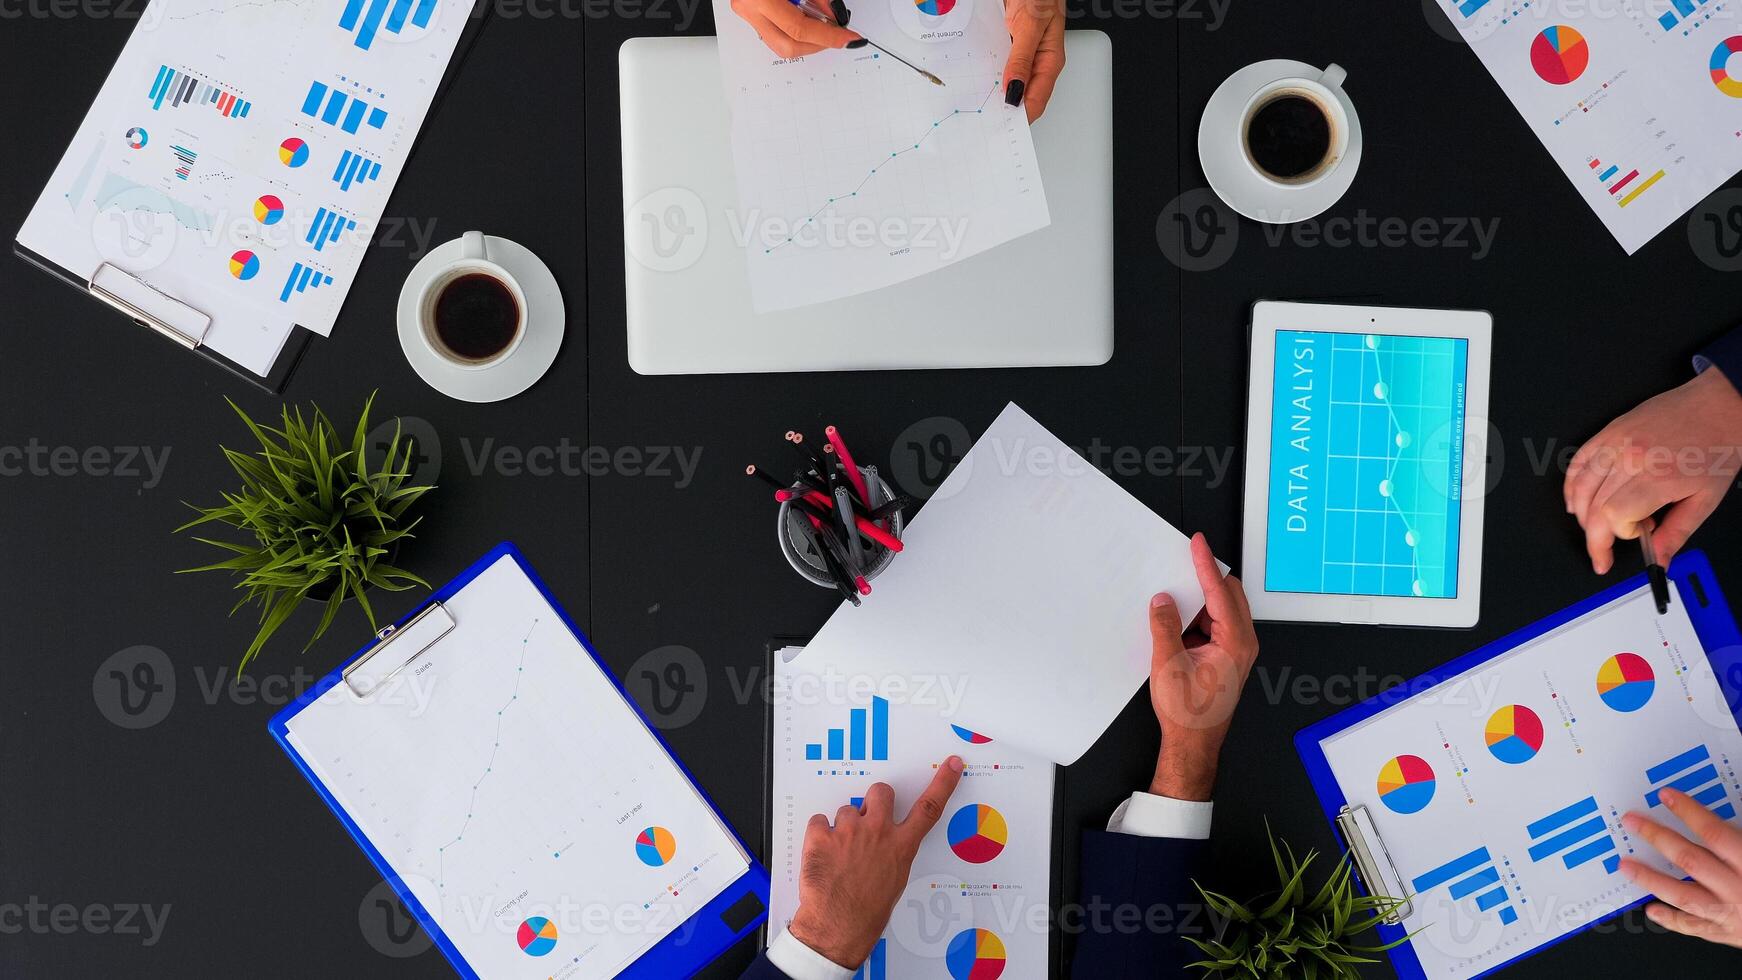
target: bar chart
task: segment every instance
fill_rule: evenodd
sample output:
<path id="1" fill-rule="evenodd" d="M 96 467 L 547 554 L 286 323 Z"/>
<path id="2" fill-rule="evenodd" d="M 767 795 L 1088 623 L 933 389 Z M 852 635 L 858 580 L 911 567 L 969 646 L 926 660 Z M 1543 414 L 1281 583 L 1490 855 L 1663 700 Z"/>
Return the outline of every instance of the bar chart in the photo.
<path id="1" fill-rule="evenodd" d="M 850 708 L 848 727 L 828 729 L 825 741 L 806 744 L 805 757 L 807 761 L 888 761 L 889 715 L 889 701 L 882 697 L 874 697 L 870 708 Z"/>
<path id="2" fill-rule="evenodd" d="M 193 167 L 199 157 L 197 152 L 180 145 L 172 145 L 171 150 L 177 162 L 177 166 L 174 172 L 177 178 L 182 181 L 188 181 Z"/>
<path id="3" fill-rule="evenodd" d="M 377 180 L 381 174 L 382 166 L 380 162 L 371 160 L 358 153 L 348 150 L 343 153 L 331 178 L 344 191 L 349 191 L 353 186 Z"/>
<path id="4" fill-rule="evenodd" d="M 332 284 L 334 280 L 332 276 L 314 269 L 299 262 L 294 265 L 286 281 L 280 296 L 280 302 L 288 303 L 293 295 Z"/>
<path id="5" fill-rule="evenodd" d="M 437 0 L 417 0 L 413 11 L 413 0 L 349 0 L 339 22 L 341 29 L 356 32 L 355 47 L 368 52 L 382 29 L 396 36 L 401 33 L 409 20 L 411 25 L 421 29 L 428 26 L 437 6 Z"/>
<path id="6" fill-rule="evenodd" d="M 247 117 L 252 104 L 232 91 L 199 78 L 182 70 L 161 65 L 148 94 L 154 112 L 166 107 L 178 108 L 184 105 L 207 105 L 216 109 L 221 116 L 238 119 Z"/>
<path id="7" fill-rule="evenodd" d="M 1702 744 L 1647 770 L 1646 778 L 1655 788 L 1644 796 L 1648 809 L 1662 806 L 1661 792 L 1667 788 L 1686 794 L 1722 820 L 1731 821 L 1738 815 L 1723 781 L 1726 774 L 1734 780 L 1734 772 L 1727 758 L 1713 759 L 1707 746 Z M 1719 763 L 1725 767 L 1726 772 L 1720 774 Z"/>
<path id="8" fill-rule="evenodd" d="M 1658 16 L 1658 22 L 1664 31 L 1673 31 L 1681 21 L 1694 15 L 1697 9 L 1695 0 L 1671 0 L 1671 9 Z M 1698 6 L 1702 7 L 1706 5 L 1707 0 L 1698 0 Z"/>
<path id="9" fill-rule="evenodd" d="M 1606 873 L 1613 874 L 1619 870 L 1620 860 L 1613 837 L 1594 797 L 1588 797 L 1528 825 L 1526 831 L 1533 842 L 1528 851 L 1532 863 L 1539 863 L 1552 857 L 1560 856 L 1566 869 L 1573 870 L 1601 857 Z"/>
<path id="10" fill-rule="evenodd" d="M 336 243 L 341 235 L 356 228 L 356 221 L 326 208 L 318 208 L 305 239 L 317 252 L 322 251 L 329 244 Z"/>
<path id="11" fill-rule="evenodd" d="M 312 84 L 301 108 L 303 115 L 337 127 L 349 134 L 356 134 L 364 125 L 377 130 L 384 129 L 389 114 L 383 109 L 316 80 Z"/>
<path id="12" fill-rule="evenodd" d="M 1474 897 L 1477 910 L 1481 912 L 1493 912 L 1504 926 L 1517 922 L 1518 915 L 1511 903 L 1511 896 L 1502 877 L 1502 867 L 1484 846 L 1454 859 L 1414 879 L 1412 883 L 1414 892 L 1420 895 L 1449 883 L 1449 896 L 1454 902 Z"/>
<path id="13" fill-rule="evenodd" d="M 1623 173 L 1623 166 L 1608 164 L 1598 158 L 1593 157 L 1588 162 L 1589 168 L 1596 173 L 1597 179 L 1606 185 L 1608 193 L 1615 198 L 1619 207 L 1626 207 L 1665 176 L 1665 171 L 1660 168 L 1642 180 L 1640 169 L 1630 169 Z"/>

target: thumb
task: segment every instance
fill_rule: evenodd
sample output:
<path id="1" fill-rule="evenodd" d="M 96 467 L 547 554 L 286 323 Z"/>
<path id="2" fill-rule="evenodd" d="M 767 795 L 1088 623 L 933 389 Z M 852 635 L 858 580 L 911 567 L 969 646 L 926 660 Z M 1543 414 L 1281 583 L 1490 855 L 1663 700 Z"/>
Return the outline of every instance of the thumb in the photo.
<path id="1" fill-rule="evenodd" d="M 1179 610 L 1172 597 L 1166 591 L 1155 595 L 1151 600 L 1149 621 L 1152 638 L 1152 670 L 1165 664 L 1184 651 L 1183 633 L 1184 629 Z"/>
<path id="2" fill-rule="evenodd" d="M 908 835 L 911 848 L 916 851 L 921 841 L 937 824 L 962 777 L 964 763 L 961 757 L 952 755 L 939 766 L 931 782 L 915 801 L 906 819 L 902 822 L 901 826 Z"/>

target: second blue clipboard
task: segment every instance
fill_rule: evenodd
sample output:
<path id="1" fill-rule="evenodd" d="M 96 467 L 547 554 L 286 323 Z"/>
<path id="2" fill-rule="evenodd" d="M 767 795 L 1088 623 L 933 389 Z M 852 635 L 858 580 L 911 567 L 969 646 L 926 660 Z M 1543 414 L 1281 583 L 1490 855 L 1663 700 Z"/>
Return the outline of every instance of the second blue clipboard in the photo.
<path id="1" fill-rule="evenodd" d="M 1364 889 L 1422 900 L 1422 893 L 1438 893 L 1449 881 L 1453 902 L 1474 903 L 1496 926 L 1496 946 L 1482 956 L 1471 955 L 1463 976 L 1476 980 L 1646 903 L 1644 898 L 1567 928 L 1550 924 L 1547 932 L 1509 942 L 1506 930 L 1541 929 L 1543 910 L 1522 908 L 1519 889 L 1507 890 L 1508 878 L 1516 879 L 1517 868 L 1501 867 L 1502 858 L 1482 848 L 1406 882 L 1396 862 L 1422 867 L 1387 843 L 1365 805 L 1351 805 L 1327 754 L 1327 742 L 1393 708 L 1435 692 L 1441 685 L 1578 621 L 1649 586 L 1643 573 L 1299 732 L 1295 742 L 1327 817 L 1336 827 L 1360 870 Z M 1742 636 L 1704 555 L 1695 551 L 1678 556 L 1669 571 L 1703 653 L 1713 670 L 1724 702 L 1716 710 L 1723 723 L 1742 729 Z M 1516 855 L 1524 863 L 1540 860 L 1564 863 L 1568 871 L 1585 866 L 1610 872 L 1619 867 L 1618 852 L 1601 836 L 1583 845 L 1573 840 L 1583 826 L 1613 828 L 1613 814 L 1580 810 L 1584 800 L 1535 822 L 1526 832 L 1541 837 L 1543 852 Z M 1419 935 L 1390 952 L 1393 965 L 1407 980 L 1427 980 L 1417 945 L 1434 939 Z M 1377 812 L 1388 821 L 1425 805 L 1431 790 L 1411 796 L 1406 792 Z M 1518 745 L 1496 745 L 1491 737 L 1487 751 L 1503 765 L 1536 753 L 1527 738 Z M 1665 765 L 1688 771 L 1689 792 L 1700 795 L 1693 782 L 1705 783 L 1705 760 L 1676 759 Z M 1407 937 L 1403 925 L 1379 925 L 1378 939 L 1387 943 Z M 1596 700 L 1619 712 L 1629 710 L 1614 690 L 1605 698 L 1599 686 Z M 1733 803 L 1712 799 L 1720 815 L 1742 821 Z M 1651 794 L 1627 806 L 1635 810 L 1651 803 Z M 1669 781 L 1674 775 L 1666 769 L 1647 777 Z M 1540 747 L 1542 736 L 1532 733 Z"/>

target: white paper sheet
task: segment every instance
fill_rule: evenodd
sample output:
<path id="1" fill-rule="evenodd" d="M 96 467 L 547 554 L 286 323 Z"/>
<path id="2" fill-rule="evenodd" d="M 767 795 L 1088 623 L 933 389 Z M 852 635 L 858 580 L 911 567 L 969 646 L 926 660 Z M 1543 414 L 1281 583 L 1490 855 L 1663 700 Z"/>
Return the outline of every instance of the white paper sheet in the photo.
<path id="1" fill-rule="evenodd" d="M 738 198 L 728 233 L 743 251 L 757 312 L 787 309 L 865 292 L 924 274 L 1048 225 L 1050 220 L 1025 112 L 1006 106 L 1001 83 L 1010 43 L 998 0 L 870 0 L 852 5 L 851 29 L 944 79 L 946 87 L 935 86 L 901 63 L 871 48 L 827 51 L 791 60 L 776 58 L 725 0 L 714 0 L 714 10 L 729 109 Z"/>
<path id="2" fill-rule="evenodd" d="M 1742 168 L 1742 53 L 1742 17 L 1735 5 L 1714 0 L 1644 0 L 1614 4 L 1557 3 L 1521 4 L 1504 0 L 1440 0 L 1443 9 L 1498 82 L 1580 194 L 1629 255 L 1633 253 Z M 1498 179 L 1518 180 L 1521 175 L 1492 159 L 1484 167 Z"/>
<path id="3" fill-rule="evenodd" d="M 257 374 L 266 375 L 295 324 L 329 335 L 469 15 L 472 4 L 451 0 L 347 0 L 323 5 L 245 0 L 153 0 L 17 237 L 20 244 L 83 278 L 106 261 L 213 317 L 205 345 Z"/>
<path id="4" fill-rule="evenodd" d="M 860 608 L 843 605 L 816 636 L 797 665 L 804 672 L 850 674 L 870 670 L 961 687 L 954 721 L 1043 759 L 1067 766 L 1091 746 L 1149 676 L 1152 646 L 1147 617 L 1149 599 L 1160 590 L 1172 594 L 1188 624 L 1203 606 L 1186 536 L 1145 507 L 1012 403 L 1003 411 L 903 532 L 906 549 L 874 583 L 874 592 Z"/>
<path id="5" fill-rule="evenodd" d="M 873 956 L 860 973 L 862 980 L 941 980 L 994 975 L 1003 980 L 1044 980 L 1047 976 L 1051 916 L 1049 912 L 1054 771 L 1051 764 L 969 730 L 956 728 L 949 723 L 950 691 L 867 670 L 832 686 L 794 667 L 805 651 L 788 649 L 776 658 L 770 937 L 783 930 L 796 911 L 803 841 L 811 814 L 833 815 L 879 781 L 895 788 L 897 818 L 903 818 L 942 760 L 953 754 L 964 757 L 964 775 L 937 827 L 927 836 L 914 863 L 910 881 Z M 979 971 L 970 972 L 976 954 L 983 961 Z"/>
<path id="6" fill-rule="evenodd" d="M 614 686 L 512 559 L 505 557 L 446 602 L 456 628 L 364 703 L 342 683 L 327 691 L 289 723 L 290 741 L 481 977 L 492 978 L 609 978 L 740 878 L 748 866 L 742 852 Z"/>
<path id="7" fill-rule="evenodd" d="M 1617 870 L 1624 855 L 1668 871 L 1668 864 L 1621 826 L 1621 815 L 1639 809 L 1680 830 L 1683 826 L 1663 807 L 1650 808 L 1647 793 L 1676 779 L 1733 820 L 1742 802 L 1742 740 L 1678 593 L 1667 615 L 1658 616 L 1648 588 L 1639 590 L 1324 741 L 1327 760 L 1350 805 L 1366 805 L 1416 906 L 1404 923 L 1428 978 L 1454 980 L 1476 976 L 1641 898 L 1644 893 Z M 1391 760 L 1410 757 L 1408 785 L 1382 793 L 1379 781 Z M 1651 682 L 1611 688 L 1605 665 L 1616 656 L 1628 662 L 1621 678 L 1652 676 Z"/>

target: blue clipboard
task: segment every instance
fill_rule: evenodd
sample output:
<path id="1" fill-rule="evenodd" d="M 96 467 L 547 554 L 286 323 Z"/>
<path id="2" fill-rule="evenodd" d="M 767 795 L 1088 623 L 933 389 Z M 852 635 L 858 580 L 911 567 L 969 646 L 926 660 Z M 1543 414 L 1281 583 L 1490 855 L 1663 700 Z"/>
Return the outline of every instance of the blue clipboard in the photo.
<path id="1" fill-rule="evenodd" d="M 686 922 L 616 975 L 631 980 L 693 976 L 733 945 L 756 932 L 767 917 L 770 881 L 767 871 L 660 734 L 535 571 L 512 542 L 500 544 L 450 582 L 435 591 L 428 600 L 393 625 L 400 629 L 424 610 L 451 598 L 504 557 L 512 559 L 600 668 L 671 761 L 687 779 L 749 860 L 749 868 L 743 875 Z M 323 784 L 288 739 L 288 722 L 343 679 L 345 669 L 368 655 L 385 636 L 379 636 L 276 715 L 268 725 L 272 735 L 309 782 L 460 975 L 475 980 L 478 975 L 392 867 Z"/>
<path id="2" fill-rule="evenodd" d="M 1294 742 L 1327 817 L 1335 827 L 1339 813 L 1348 803 L 1321 747 L 1323 741 L 1397 704 L 1409 699 L 1650 584 L 1643 572 L 1574 605 L 1490 643 L 1466 655 L 1298 732 Z M 1679 554 L 1668 570 L 1714 672 L 1733 717 L 1742 730 L 1742 635 L 1703 552 Z M 1649 902 L 1647 897 L 1481 972 L 1477 977 L 1485 977 Z M 1406 942 L 1389 952 L 1394 967 L 1405 980 L 1428 980 L 1413 947 Z M 1403 926 L 1378 925 L 1381 944 L 1403 939 L 1407 934 Z"/>

